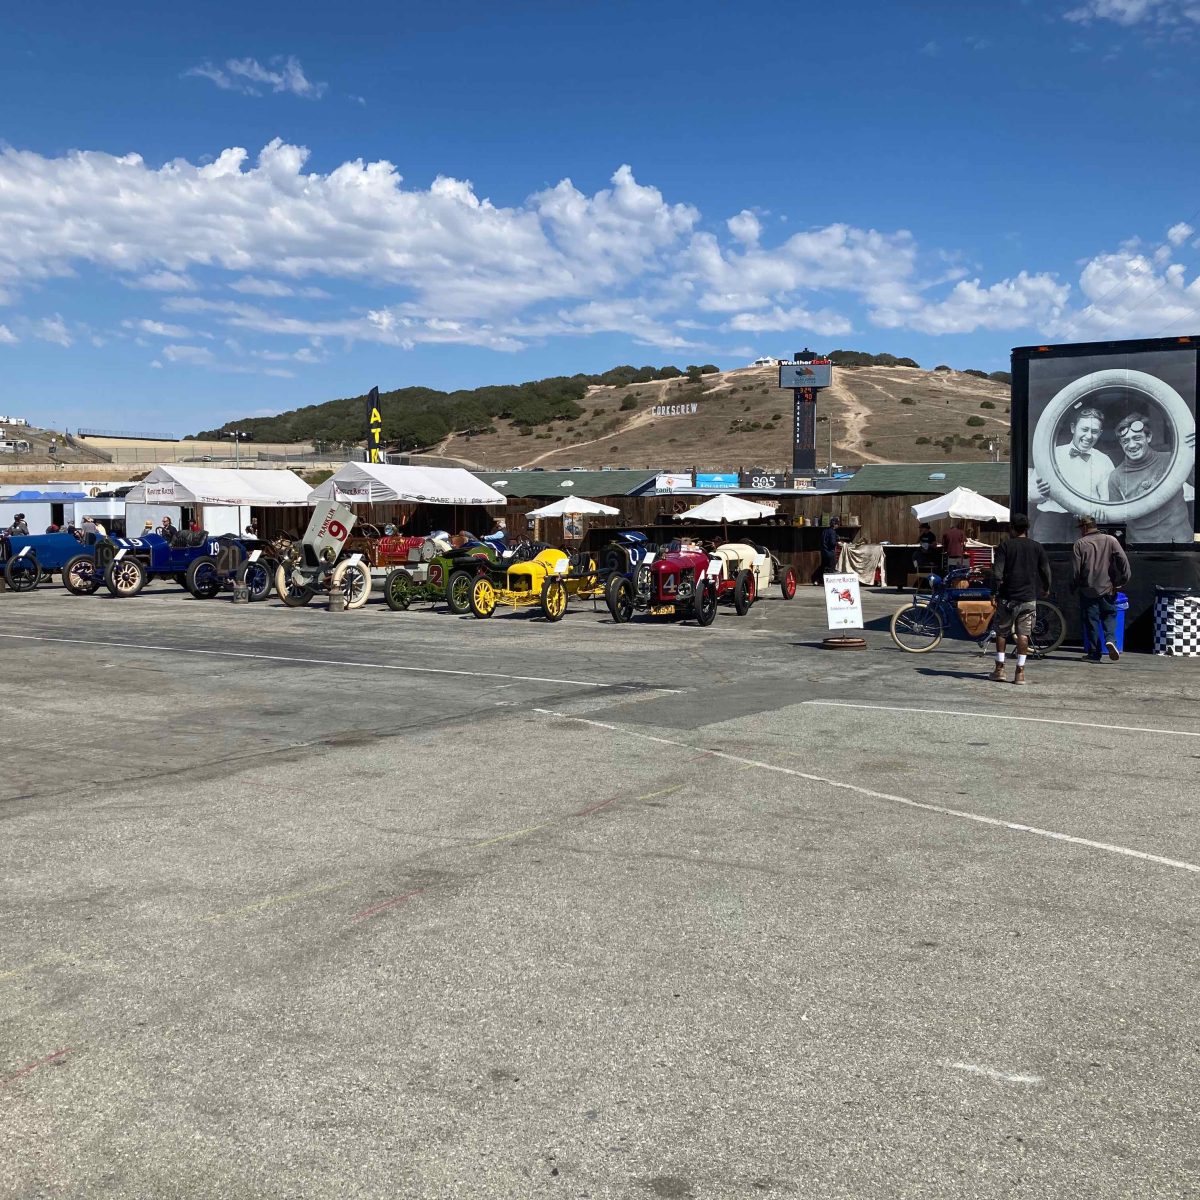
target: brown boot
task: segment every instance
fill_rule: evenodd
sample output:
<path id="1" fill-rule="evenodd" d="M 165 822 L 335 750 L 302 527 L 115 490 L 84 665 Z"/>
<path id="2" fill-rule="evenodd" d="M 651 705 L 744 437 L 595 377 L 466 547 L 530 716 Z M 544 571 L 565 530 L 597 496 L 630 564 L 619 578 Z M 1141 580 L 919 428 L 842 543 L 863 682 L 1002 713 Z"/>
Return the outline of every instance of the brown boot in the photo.
<path id="1" fill-rule="evenodd" d="M 1025 671 L 1024 667 L 1018 666 L 1012 683 L 1018 685 L 1026 684 Z"/>
<path id="2" fill-rule="evenodd" d="M 1006 682 L 1005 667 L 1003 663 L 996 662 L 991 673 L 987 678 L 990 682 Z"/>

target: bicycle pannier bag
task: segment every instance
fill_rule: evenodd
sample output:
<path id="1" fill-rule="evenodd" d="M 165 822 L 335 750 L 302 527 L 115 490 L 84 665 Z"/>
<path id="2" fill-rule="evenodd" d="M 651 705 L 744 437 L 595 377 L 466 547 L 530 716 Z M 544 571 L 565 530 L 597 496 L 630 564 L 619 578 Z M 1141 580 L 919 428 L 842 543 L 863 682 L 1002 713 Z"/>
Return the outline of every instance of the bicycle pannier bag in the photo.
<path id="1" fill-rule="evenodd" d="M 995 612 L 995 604 L 991 601 L 961 601 L 957 606 L 959 615 L 963 625 L 969 635 L 976 638 L 982 637 L 986 632 Z"/>

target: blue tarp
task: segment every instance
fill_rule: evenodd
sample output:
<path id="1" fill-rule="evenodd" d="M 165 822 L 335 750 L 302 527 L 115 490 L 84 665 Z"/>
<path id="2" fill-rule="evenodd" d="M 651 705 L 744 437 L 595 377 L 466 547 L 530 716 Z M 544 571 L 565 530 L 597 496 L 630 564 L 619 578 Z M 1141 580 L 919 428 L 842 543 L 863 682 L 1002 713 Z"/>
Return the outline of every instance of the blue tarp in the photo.
<path id="1" fill-rule="evenodd" d="M 88 494 L 83 492 L 47 492 L 32 490 L 24 490 L 10 496 L 0 497 L 0 501 L 7 502 L 50 502 L 55 503 L 89 499 Z"/>

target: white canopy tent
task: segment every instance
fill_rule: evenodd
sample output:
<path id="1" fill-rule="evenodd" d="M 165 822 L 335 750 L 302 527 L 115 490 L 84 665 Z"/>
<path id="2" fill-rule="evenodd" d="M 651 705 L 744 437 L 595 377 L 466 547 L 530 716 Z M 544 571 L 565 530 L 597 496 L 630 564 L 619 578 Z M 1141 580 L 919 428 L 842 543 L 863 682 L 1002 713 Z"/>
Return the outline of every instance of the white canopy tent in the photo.
<path id="1" fill-rule="evenodd" d="M 156 467 L 125 496 L 126 531 L 136 537 L 145 520 L 157 526 L 167 514 L 177 526 L 182 526 L 182 510 L 186 507 L 202 509 L 195 517 L 209 533 L 241 534 L 249 520 L 251 508 L 300 508 L 309 506 L 309 485 L 292 471 L 280 469 L 264 470 L 211 468 L 164 465 Z"/>
<path id="2" fill-rule="evenodd" d="M 126 495 L 127 503 L 151 504 L 274 507 L 305 506 L 309 504 L 309 485 L 289 470 L 258 470 L 186 467 L 165 465 L 155 468 Z"/>
<path id="3" fill-rule="evenodd" d="M 554 518 L 568 516 L 595 515 L 616 515 L 621 511 L 617 508 L 582 497 L 565 497 L 528 513 L 527 517 L 542 518 Z"/>
<path id="4" fill-rule="evenodd" d="M 1007 522 L 1010 518 L 1009 509 L 965 487 L 958 487 L 944 495 L 913 506 L 911 511 L 919 521 L 927 522 L 943 519 L 952 519 Z"/>
<path id="5" fill-rule="evenodd" d="M 675 514 L 675 520 L 709 521 L 725 523 L 743 521 L 757 518 L 777 515 L 776 509 L 728 494 L 722 493 L 682 513 Z"/>
<path id="6" fill-rule="evenodd" d="M 477 478 L 464 468 L 445 468 L 350 462 L 340 467 L 331 478 L 308 492 L 308 504 L 331 498 L 346 503 L 426 503 L 450 505 L 503 505 L 508 502 L 504 495 Z"/>

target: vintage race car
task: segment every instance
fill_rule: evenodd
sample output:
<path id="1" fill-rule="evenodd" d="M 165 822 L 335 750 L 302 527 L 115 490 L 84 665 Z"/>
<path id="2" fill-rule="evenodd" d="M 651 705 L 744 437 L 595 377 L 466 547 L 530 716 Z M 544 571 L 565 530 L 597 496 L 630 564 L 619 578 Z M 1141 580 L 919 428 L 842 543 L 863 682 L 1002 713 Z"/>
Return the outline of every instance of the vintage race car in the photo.
<path id="1" fill-rule="evenodd" d="M 634 580 L 615 574 L 610 576 L 605 585 L 605 600 L 615 623 L 629 622 L 637 611 L 656 616 L 670 616 L 678 620 L 694 619 L 701 626 L 711 625 L 717 613 L 719 581 L 722 568 L 721 560 L 709 554 L 694 543 L 676 541 L 661 550 L 652 561 L 641 565 Z"/>
<path id="2" fill-rule="evenodd" d="M 171 578 L 185 588 L 188 569 L 195 560 L 207 556 L 215 557 L 220 553 L 223 540 L 233 540 L 210 535 L 203 531 L 179 531 L 168 540 L 155 532 L 136 538 L 104 538 L 98 541 L 95 552 L 95 570 L 114 597 L 136 596 L 152 578 Z"/>
<path id="3" fill-rule="evenodd" d="M 29 591 L 49 579 L 54 572 L 60 572 L 64 586 L 75 594 L 89 594 L 99 587 L 100 579 L 95 577 L 95 545 L 99 539 L 97 534 L 81 535 L 82 541 L 72 533 L 58 532 L 53 534 L 0 537 L 0 558 L 6 583 L 15 591 Z"/>
<path id="4" fill-rule="evenodd" d="M 252 538 L 221 536 L 216 539 L 220 548 L 215 555 L 206 554 L 193 559 L 184 574 L 185 588 L 198 599 L 209 599 L 238 583 L 245 584 L 249 601 L 265 600 L 271 595 L 279 562 L 290 552 L 290 542 L 284 538 L 267 541 Z"/>
<path id="5" fill-rule="evenodd" d="M 343 550 L 356 521 L 353 509 L 329 500 L 318 504 L 300 542 L 291 547 L 286 557 L 280 561 L 275 573 L 275 587 L 283 603 L 289 607 L 304 607 L 320 592 L 331 596 L 337 591 L 343 595 L 346 609 L 359 609 L 368 601 L 372 586 L 371 567 L 361 552 L 353 552 L 344 557 Z"/>
<path id="6" fill-rule="evenodd" d="M 754 601 L 760 598 L 773 583 L 779 583 L 783 598 L 790 600 L 795 596 L 797 582 L 794 568 L 786 567 L 765 548 L 747 539 L 718 545 L 712 553 L 721 561 L 721 573 L 719 583 L 719 600 L 732 601 L 739 615 L 743 615 Z"/>
<path id="7" fill-rule="evenodd" d="M 522 561 L 513 561 L 522 554 L 519 550 L 511 557 L 500 561 L 485 574 L 478 576 L 472 583 L 469 604 L 474 617 L 485 619 L 491 617 L 499 605 L 510 605 L 514 608 L 539 606 L 547 621 L 556 622 L 564 617 L 570 597 L 593 598 L 601 594 L 602 587 L 595 560 L 587 556 L 570 556 L 564 550 L 548 547 L 536 547 L 536 553 Z"/>
<path id="8" fill-rule="evenodd" d="M 385 603 L 395 611 L 406 610 L 413 602 L 446 603 L 452 612 L 461 615 L 468 611 L 471 586 L 479 575 L 489 570 L 497 561 L 497 546 L 491 542 L 471 541 L 455 546 L 447 535 L 435 533 L 424 539 L 413 539 L 418 543 L 405 566 L 390 570 L 383 584 Z"/>
<path id="9" fill-rule="evenodd" d="M 656 553 L 656 546 L 648 540 L 645 534 L 634 531 L 623 531 L 616 534 L 613 539 L 596 553 L 596 561 L 602 577 L 606 580 L 614 574 L 622 575 L 633 581 L 640 566 L 653 560 Z"/>

